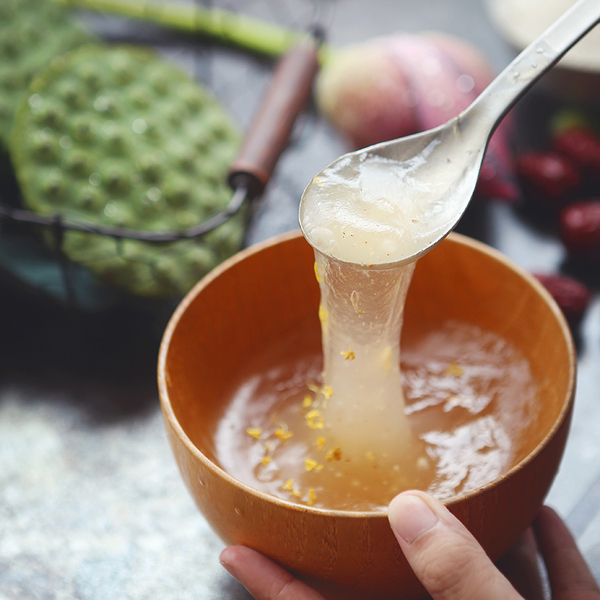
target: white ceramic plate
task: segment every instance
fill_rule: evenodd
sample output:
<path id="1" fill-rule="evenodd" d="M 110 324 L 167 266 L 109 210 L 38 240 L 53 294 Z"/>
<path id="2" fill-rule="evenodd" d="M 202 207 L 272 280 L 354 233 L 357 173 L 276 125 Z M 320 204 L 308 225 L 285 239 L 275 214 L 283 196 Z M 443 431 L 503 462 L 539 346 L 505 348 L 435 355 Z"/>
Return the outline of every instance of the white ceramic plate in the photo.
<path id="1" fill-rule="evenodd" d="M 543 80 L 545 85 L 554 92 L 570 100 L 574 100 L 600 107 L 600 25 L 596 27 L 574 47 L 569 52 Z M 485 4 L 492 21 L 505 40 L 518 52 L 531 42 L 566 11 L 576 0 L 486 0 Z"/>

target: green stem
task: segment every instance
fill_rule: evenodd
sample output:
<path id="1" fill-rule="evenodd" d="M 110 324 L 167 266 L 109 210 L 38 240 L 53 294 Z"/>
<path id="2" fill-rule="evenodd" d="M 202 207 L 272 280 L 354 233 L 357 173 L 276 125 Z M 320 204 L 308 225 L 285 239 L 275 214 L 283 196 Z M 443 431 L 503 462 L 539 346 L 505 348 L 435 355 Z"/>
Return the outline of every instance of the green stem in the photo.
<path id="1" fill-rule="evenodd" d="M 281 56 L 297 43 L 303 34 L 244 15 L 217 8 L 207 8 L 194 3 L 173 1 L 159 2 L 155 0 L 53 0 L 59 4 L 122 15 L 132 18 L 152 21 L 166 27 L 203 34 L 224 43 L 236 46 L 252 52 L 277 58 Z"/>

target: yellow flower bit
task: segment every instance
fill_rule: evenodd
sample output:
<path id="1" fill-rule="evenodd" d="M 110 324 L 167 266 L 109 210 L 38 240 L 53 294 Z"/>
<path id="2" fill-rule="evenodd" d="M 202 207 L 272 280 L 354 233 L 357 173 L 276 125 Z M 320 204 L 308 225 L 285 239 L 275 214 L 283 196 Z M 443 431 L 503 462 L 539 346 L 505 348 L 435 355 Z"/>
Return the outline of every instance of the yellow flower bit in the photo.
<path id="1" fill-rule="evenodd" d="M 326 442 L 324 437 L 318 437 L 316 441 L 316 445 L 318 450 L 321 451 L 323 448 Z"/>
<path id="2" fill-rule="evenodd" d="M 355 289 L 351 294 L 350 298 L 351 300 L 352 305 L 354 309 L 357 314 L 365 314 L 365 311 L 359 309 L 358 304 L 358 293 Z"/>
<path id="3" fill-rule="evenodd" d="M 264 456 L 261 460 L 262 467 L 263 466 L 267 467 L 272 460 L 272 457 L 268 456 Z"/>
<path id="4" fill-rule="evenodd" d="M 306 422 L 309 428 L 314 429 L 323 429 L 324 425 L 324 419 L 320 415 L 320 411 L 316 409 L 311 409 L 305 416 Z"/>
<path id="5" fill-rule="evenodd" d="M 346 360 L 354 360 L 355 358 L 355 353 L 351 350 L 347 351 L 341 351 L 340 353 L 342 357 Z"/>
<path id="6" fill-rule="evenodd" d="M 253 428 L 251 427 L 246 429 L 246 433 L 250 436 L 257 440 L 259 439 L 262 433 L 262 429 L 260 428 Z"/>
<path id="7" fill-rule="evenodd" d="M 322 279 L 319 272 L 318 266 L 316 260 L 314 263 L 314 269 L 315 277 L 317 282 L 320 283 L 322 282 Z"/>
<path id="8" fill-rule="evenodd" d="M 326 400 L 330 399 L 333 393 L 333 391 L 331 387 L 327 385 L 326 385 L 321 388 L 321 392 Z"/>
<path id="9" fill-rule="evenodd" d="M 310 395 L 306 394 L 308 395 L 305 395 L 302 402 L 302 406 L 303 408 L 307 408 L 311 406 L 313 402 L 313 401 Z"/>
<path id="10" fill-rule="evenodd" d="M 309 488 L 308 494 L 308 498 L 307 503 L 312 506 L 316 500 L 316 494 L 313 488 Z"/>
<path id="11" fill-rule="evenodd" d="M 285 491 L 289 492 L 290 496 L 297 498 L 301 498 L 301 496 L 298 490 L 293 487 L 294 481 L 293 479 L 288 479 L 281 489 Z"/>
<path id="12" fill-rule="evenodd" d="M 315 460 L 310 458 L 306 458 L 305 461 L 305 467 L 307 472 L 313 471 L 313 470 L 317 471 L 317 472 L 322 470 L 324 465 L 320 464 Z"/>
<path id="13" fill-rule="evenodd" d="M 283 423 L 278 426 L 278 427 L 274 432 L 275 437 L 283 441 L 287 440 L 293 436 L 292 432 L 288 430 L 287 424 Z"/>
<path id="14" fill-rule="evenodd" d="M 323 187 L 324 185 L 322 178 L 318 176 L 316 176 L 315 178 L 314 176 L 313 182 L 319 187 Z"/>
<path id="15" fill-rule="evenodd" d="M 449 364 L 449 365 L 445 370 L 444 372 L 446 375 L 459 377 L 463 375 L 463 370 L 457 363 L 453 362 Z"/>
<path id="16" fill-rule="evenodd" d="M 342 450 L 340 446 L 338 446 L 328 451 L 326 455 L 326 460 L 330 462 L 335 461 L 340 461 L 342 457 Z"/>
<path id="17" fill-rule="evenodd" d="M 326 309 L 321 305 L 320 304 L 318 314 L 321 325 L 323 329 L 326 329 L 327 325 L 327 320 L 328 314 Z"/>

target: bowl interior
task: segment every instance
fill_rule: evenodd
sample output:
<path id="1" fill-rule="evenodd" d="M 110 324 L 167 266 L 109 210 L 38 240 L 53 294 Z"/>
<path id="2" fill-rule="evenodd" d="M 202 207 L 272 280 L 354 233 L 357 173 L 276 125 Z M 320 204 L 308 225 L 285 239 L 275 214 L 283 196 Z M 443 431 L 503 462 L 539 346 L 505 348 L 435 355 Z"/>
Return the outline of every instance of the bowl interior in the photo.
<path id="1" fill-rule="evenodd" d="M 300 237 L 294 233 L 282 241 L 243 253 L 216 270 L 195 288 L 176 312 L 167 335 L 168 346 L 163 347 L 167 395 L 174 415 L 184 434 L 205 457 L 216 464 L 214 434 L 233 387 L 249 364 L 256 368 L 258 357 L 266 364 L 281 358 L 282 341 L 285 341 L 285 360 L 292 361 L 307 354 L 319 352 L 321 340 L 318 316 L 319 292 L 314 276 L 312 248 Z M 531 453 L 549 433 L 565 409 L 565 400 L 573 383 L 573 358 L 569 332 L 558 310 L 537 282 L 496 253 L 461 236 L 453 235 L 419 261 L 408 296 L 402 338 L 403 345 L 412 343 L 450 320 L 462 321 L 500 334 L 528 358 L 532 372 L 540 387 L 543 409 L 536 410 L 517 440 L 514 465 Z"/>

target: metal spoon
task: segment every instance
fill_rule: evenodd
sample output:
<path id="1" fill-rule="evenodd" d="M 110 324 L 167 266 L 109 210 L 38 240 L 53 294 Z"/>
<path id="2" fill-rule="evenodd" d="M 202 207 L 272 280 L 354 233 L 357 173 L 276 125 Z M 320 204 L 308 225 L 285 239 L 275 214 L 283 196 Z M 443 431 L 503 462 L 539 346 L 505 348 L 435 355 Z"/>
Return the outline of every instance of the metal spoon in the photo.
<path id="1" fill-rule="evenodd" d="M 306 188 L 300 204 L 300 224 L 306 239 L 318 250 L 343 262 L 376 264 L 387 263 L 401 264 L 416 260 L 443 239 L 456 225 L 469 203 L 474 191 L 488 141 L 500 121 L 521 96 L 600 20 L 600 0 L 579 0 L 542 34 L 519 54 L 461 114 L 439 127 L 410 136 L 378 144 L 342 156 L 316 176 Z M 347 230 L 337 232 L 337 241 L 332 241 L 326 221 L 335 224 L 335 212 L 353 209 L 339 204 L 338 193 L 345 194 L 343 186 L 336 192 L 330 193 L 339 182 L 359 178 L 366 168 L 375 169 L 371 176 L 358 184 L 360 193 L 370 193 L 382 178 L 393 172 L 394 178 L 389 187 L 400 200 L 398 205 L 404 221 L 422 228 L 409 245 L 401 244 L 402 250 L 390 248 L 388 223 L 396 218 L 390 212 L 390 207 L 368 206 L 368 200 L 359 202 L 354 200 L 358 219 L 368 214 L 364 245 L 373 241 L 377 249 L 366 255 L 362 240 L 355 243 L 359 254 L 340 249 L 340 237 L 348 239 Z M 375 237 L 380 233 L 389 237 L 384 243 L 375 242 Z M 376 205 L 383 194 L 375 189 L 372 196 Z"/>

